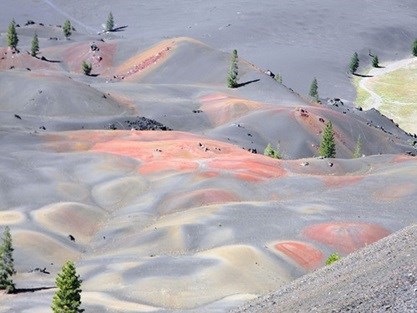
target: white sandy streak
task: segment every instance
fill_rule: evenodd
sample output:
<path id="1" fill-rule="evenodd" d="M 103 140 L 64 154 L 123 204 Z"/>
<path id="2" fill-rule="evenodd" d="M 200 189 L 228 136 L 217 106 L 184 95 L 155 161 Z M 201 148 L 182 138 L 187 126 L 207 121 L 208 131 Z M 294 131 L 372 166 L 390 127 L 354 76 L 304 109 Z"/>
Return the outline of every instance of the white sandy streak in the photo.
<path id="1" fill-rule="evenodd" d="M 52 1 L 48 0 L 44 0 L 42 1 L 50 6 L 59 13 L 64 16 L 71 20 L 75 23 L 89 31 L 93 32 L 93 34 L 97 33 L 97 30 L 89 26 L 78 20 L 73 16 L 64 11 L 53 3 Z"/>

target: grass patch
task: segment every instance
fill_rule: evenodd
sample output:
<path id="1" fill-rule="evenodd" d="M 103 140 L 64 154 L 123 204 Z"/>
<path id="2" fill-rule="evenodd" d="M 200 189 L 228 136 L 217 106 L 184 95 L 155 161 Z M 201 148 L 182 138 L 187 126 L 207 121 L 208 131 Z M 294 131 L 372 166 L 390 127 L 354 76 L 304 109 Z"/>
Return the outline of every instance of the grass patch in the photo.
<path id="1" fill-rule="evenodd" d="M 366 91 L 363 89 L 359 87 L 359 81 L 363 78 L 355 76 L 353 79 L 353 83 L 356 89 L 357 95 L 355 101 L 356 107 L 360 107 L 364 109 L 369 109 L 371 108 L 366 105 L 368 99 L 370 98 L 370 94 Z"/>
<path id="2" fill-rule="evenodd" d="M 326 265 L 330 265 L 337 261 L 341 259 L 341 256 L 337 253 L 332 253 L 328 258 L 326 261 Z"/>

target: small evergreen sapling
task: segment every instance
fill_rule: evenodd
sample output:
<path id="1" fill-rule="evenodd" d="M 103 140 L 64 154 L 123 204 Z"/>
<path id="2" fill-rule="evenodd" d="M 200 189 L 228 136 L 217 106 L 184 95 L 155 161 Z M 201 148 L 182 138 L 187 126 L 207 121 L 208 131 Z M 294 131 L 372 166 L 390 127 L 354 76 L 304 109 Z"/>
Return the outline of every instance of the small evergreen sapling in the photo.
<path id="1" fill-rule="evenodd" d="M 362 141 L 360 136 L 359 136 L 356 142 L 355 148 L 353 154 L 353 158 L 360 158 L 362 155 Z"/>
<path id="2" fill-rule="evenodd" d="M 279 148 L 275 149 L 273 149 L 272 145 L 269 143 L 266 147 L 264 151 L 264 155 L 267 156 L 277 159 L 282 159 L 282 156 L 280 152 L 279 153 Z"/>
<path id="3" fill-rule="evenodd" d="M 92 68 L 92 64 L 90 62 L 86 62 L 85 59 L 82 64 L 82 70 L 85 75 L 89 76 L 91 74 Z"/>
<path id="4" fill-rule="evenodd" d="M 379 66 L 379 60 L 377 55 L 374 55 L 372 59 L 372 65 L 373 67 L 378 68 Z"/>
<path id="5" fill-rule="evenodd" d="M 335 158 L 336 156 L 336 149 L 333 129 L 331 121 L 329 121 L 326 125 L 326 126 L 323 133 L 323 137 L 320 146 L 319 152 L 320 156 L 327 158 Z"/>
<path id="6" fill-rule="evenodd" d="M 8 226 L 6 226 L 3 234 L 2 243 L 0 247 L 0 290 L 5 290 L 6 293 L 11 293 L 15 290 L 15 286 L 12 277 L 16 272 L 14 268 L 14 261 L 12 253 L 13 253 L 12 240 L 10 230 Z"/>
<path id="7" fill-rule="evenodd" d="M 325 265 L 330 265 L 340 260 L 341 258 L 341 256 L 336 252 L 334 253 L 332 253 L 328 258 L 325 263 L 327 264 Z"/>
<path id="8" fill-rule="evenodd" d="M 31 56 L 36 57 L 39 51 L 39 40 L 37 35 L 36 32 L 32 40 L 31 47 Z"/>
<path id="9" fill-rule="evenodd" d="M 317 101 L 319 100 L 318 89 L 318 82 L 316 78 L 314 78 L 310 86 L 310 88 L 309 95 L 314 99 Z"/>
<path id="10" fill-rule="evenodd" d="M 75 266 L 73 262 L 69 261 L 62 267 L 61 272 L 57 275 L 56 280 L 56 285 L 58 289 L 53 297 L 52 303 L 51 307 L 54 313 L 77 313 L 85 311 L 80 309 L 81 303 L 81 285 L 82 281 L 77 274 Z"/>
<path id="11" fill-rule="evenodd" d="M 352 57 L 351 60 L 349 67 L 349 70 L 351 74 L 354 74 L 357 70 L 359 66 L 359 57 L 357 53 L 355 52 Z"/>
<path id="12" fill-rule="evenodd" d="M 230 88 L 237 88 L 238 86 L 238 54 L 236 49 L 232 51 L 231 61 L 230 68 L 229 68 L 227 80 L 227 86 Z"/>
<path id="13" fill-rule="evenodd" d="M 7 33 L 7 44 L 10 48 L 15 49 L 17 48 L 18 41 L 19 41 L 16 30 L 16 24 L 14 18 L 11 23 L 9 25 Z"/>
<path id="14" fill-rule="evenodd" d="M 113 31 L 114 27 L 114 21 L 113 17 L 112 12 L 110 12 L 107 19 L 106 23 L 106 27 L 105 30 L 109 32 L 109 31 Z"/>
<path id="15" fill-rule="evenodd" d="M 72 26 L 70 21 L 68 20 L 67 19 L 64 23 L 63 27 L 63 31 L 64 35 L 68 40 L 72 33 Z"/>
<path id="16" fill-rule="evenodd" d="M 417 39 L 413 42 L 412 51 L 413 56 L 417 57 Z"/>

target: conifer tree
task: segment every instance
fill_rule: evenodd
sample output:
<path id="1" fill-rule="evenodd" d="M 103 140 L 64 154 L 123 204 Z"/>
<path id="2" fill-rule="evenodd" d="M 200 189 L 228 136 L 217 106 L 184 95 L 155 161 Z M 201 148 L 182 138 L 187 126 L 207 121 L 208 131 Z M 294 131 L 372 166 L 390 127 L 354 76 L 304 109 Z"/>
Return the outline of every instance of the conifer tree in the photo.
<path id="1" fill-rule="evenodd" d="M 88 62 L 87 62 L 84 60 L 82 64 L 82 70 L 85 75 L 89 76 L 92 70 L 92 64 Z"/>
<path id="2" fill-rule="evenodd" d="M 14 261 L 12 253 L 13 253 L 12 240 L 9 227 L 7 225 L 3 234 L 2 243 L 0 247 L 0 290 L 5 290 L 7 294 L 15 291 L 15 286 L 12 277 L 16 272 L 14 268 Z"/>
<path id="3" fill-rule="evenodd" d="M 53 298 L 51 307 L 54 313 L 77 313 L 85 311 L 80 309 L 81 301 L 81 285 L 82 281 L 77 274 L 75 266 L 73 262 L 69 261 L 62 267 L 61 272 L 57 275 L 56 280 L 56 285 L 58 289 L 55 294 Z"/>
<path id="4" fill-rule="evenodd" d="M 264 151 L 264 155 L 267 156 L 277 159 L 281 159 L 282 157 L 282 156 L 279 151 L 279 149 L 273 149 L 272 145 L 269 143 L 266 147 Z"/>
<path id="5" fill-rule="evenodd" d="M 378 68 L 379 66 L 379 60 L 377 55 L 374 55 L 372 59 L 372 65 L 373 67 Z"/>
<path id="6" fill-rule="evenodd" d="M 282 75 L 278 73 L 275 75 L 275 79 L 278 83 L 282 84 L 283 82 Z"/>
<path id="7" fill-rule="evenodd" d="M 37 35 L 36 32 L 32 40 L 31 47 L 31 56 L 36 57 L 39 51 L 39 40 Z"/>
<path id="8" fill-rule="evenodd" d="M 318 93 L 318 82 L 316 78 L 314 78 L 311 84 L 310 89 L 309 95 L 317 101 L 318 101 L 319 96 Z"/>
<path id="9" fill-rule="evenodd" d="M 68 20 L 67 19 L 64 23 L 63 27 L 63 31 L 64 35 L 68 40 L 72 33 L 72 26 L 70 21 Z"/>
<path id="10" fill-rule="evenodd" d="M 351 74 L 354 74 L 357 70 L 359 66 L 359 57 L 357 53 L 355 52 L 352 57 L 351 60 L 349 67 L 349 70 Z"/>
<path id="11" fill-rule="evenodd" d="M 233 50 L 231 58 L 231 62 L 228 74 L 227 80 L 227 84 L 229 88 L 237 88 L 238 86 L 238 82 L 237 84 L 238 78 L 238 56 L 236 48 L 235 50 Z"/>
<path id="12" fill-rule="evenodd" d="M 412 52 L 413 56 L 417 57 L 417 38 L 413 43 Z"/>
<path id="13" fill-rule="evenodd" d="M 360 158 L 362 155 L 362 141 L 360 136 L 359 136 L 356 142 L 355 147 L 353 154 L 353 158 Z"/>
<path id="14" fill-rule="evenodd" d="M 11 23 L 9 25 L 7 35 L 7 44 L 10 48 L 15 49 L 16 49 L 19 40 L 18 38 L 16 30 L 16 24 L 14 18 Z"/>
<path id="15" fill-rule="evenodd" d="M 335 158 L 336 154 L 336 149 L 333 129 L 331 121 L 329 121 L 326 125 L 326 126 L 323 133 L 323 137 L 320 146 L 319 152 L 320 156 L 327 158 Z"/>
<path id="16" fill-rule="evenodd" d="M 113 31 L 114 27 L 114 21 L 113 17 L 112 12 L 110 12 L 107 19 L 106 24 L 106 31 Z"/>

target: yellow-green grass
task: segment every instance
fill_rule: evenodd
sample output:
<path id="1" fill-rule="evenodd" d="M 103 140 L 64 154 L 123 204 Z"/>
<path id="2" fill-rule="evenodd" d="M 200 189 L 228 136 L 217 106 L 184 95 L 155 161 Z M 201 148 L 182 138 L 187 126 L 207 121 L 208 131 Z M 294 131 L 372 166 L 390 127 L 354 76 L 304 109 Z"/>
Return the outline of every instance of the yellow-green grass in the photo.
<path id="1" fill-rule="evenodd" d="M 370 94 L 366 91 L 363 89 L 359 87 L 359 83 L 362 78 L 357 76 L 356 75 L 353 79 L 353 83 L 356 88 L 357 93 L 356 100 L 355 102 L 357 107 L 360 107 L 364 109 L 369 109 L 372 108 L 367 105 L 367 101 L 370 97 Z"/>
<path id="2" fill-rule="evenodd" d="M 406 68 L 399 69 L 372 79 L 372 81 L 368 88 L 370 88 L 381 97 L 382 101 L 381 105 L 378 108 L 379 111 L 399 124 L 406 132 L 417 133 L 417 64 L 415 64 Z M 370 109 L 367 99 L 371 96 L 366 91 L 359 87 L 359 80 L 355 83 L 358 93 L 357 104 L 361 106 L 365 109 Z"/>

